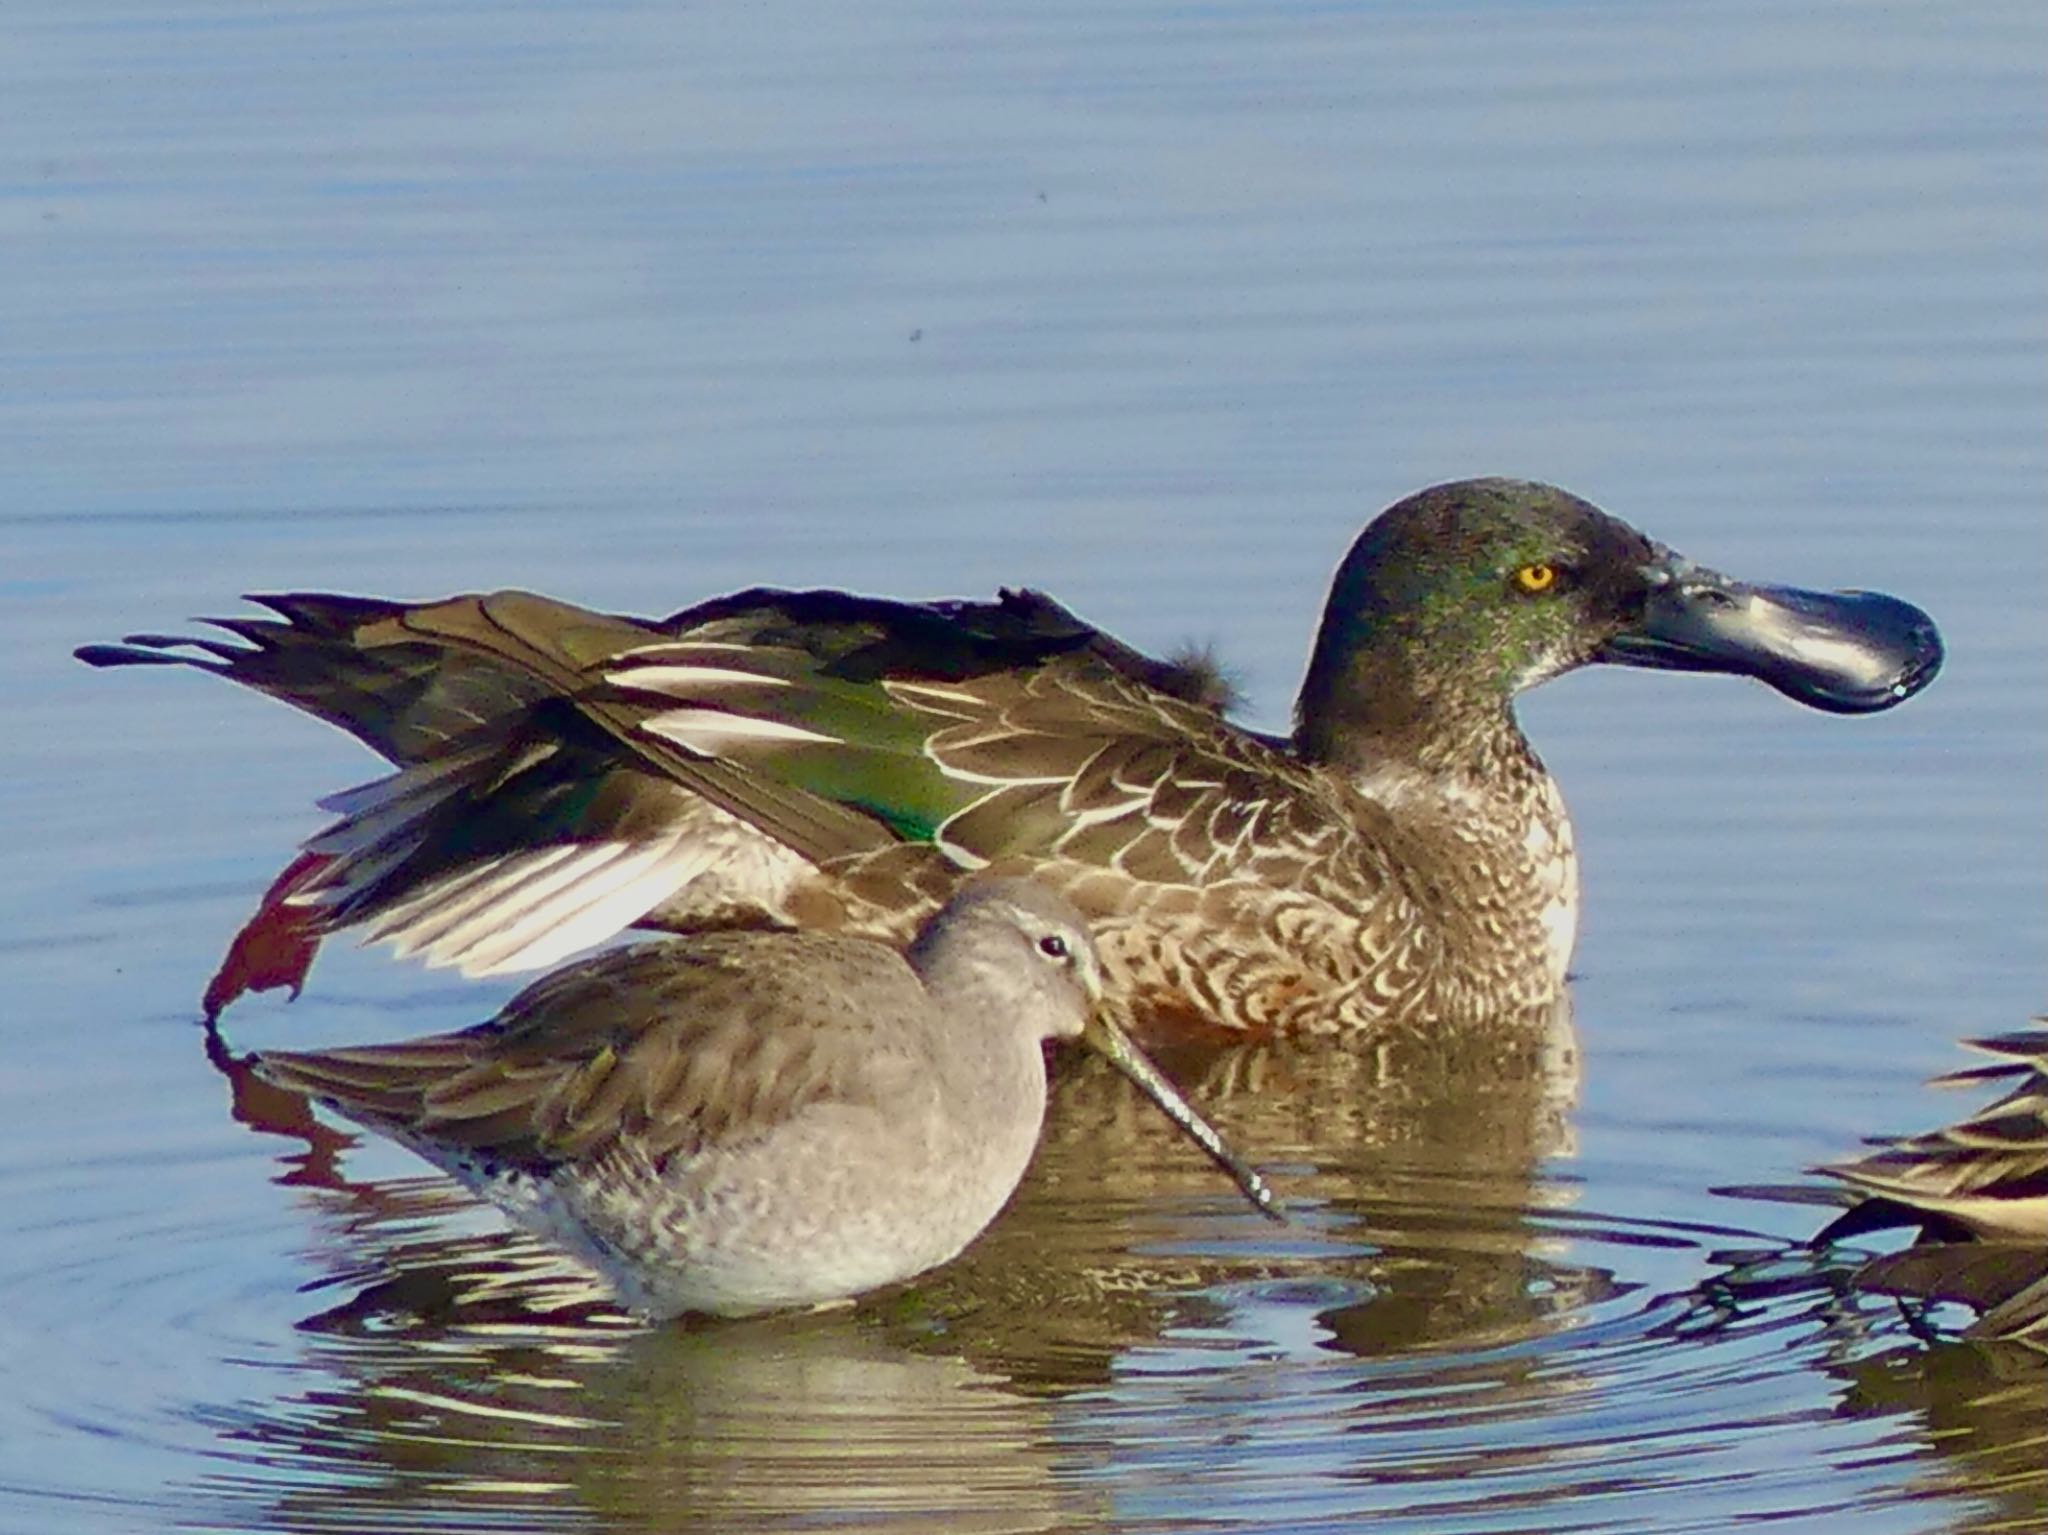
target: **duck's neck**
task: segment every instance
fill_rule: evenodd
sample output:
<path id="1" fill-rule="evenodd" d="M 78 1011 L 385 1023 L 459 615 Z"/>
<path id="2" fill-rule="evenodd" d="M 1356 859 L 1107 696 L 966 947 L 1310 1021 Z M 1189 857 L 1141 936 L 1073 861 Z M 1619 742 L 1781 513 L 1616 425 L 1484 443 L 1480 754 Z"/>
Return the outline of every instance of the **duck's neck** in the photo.
<path id="1" fill-rule="evenodd" d="M 1561 986 L 1575 941 L 1578 883 L 1573 835 L 1561 794 L 1522 733 L 1505 695 L 1484 696 L 1415 674 L 1397 655 L 1355 648 L 1339 663 L 1312 669 L 1299 703 L 1295 744 L 1301 756 L 1340 775 L 1358 794 L 1387 810 L 1399 835 L 1415 839 L 1424 866 L 1449 849 L 1455 856 L 1442 877 L 1460 887 L 1454 898 L 1439 902 L 1438 918 L 1447 928 L 1469 923 L 1474 929 L 1451 946 L 1484 970 L 1512 974 L 1529 960 L 1538 960 L 1553 987 Z"/>
<path id="2" fill-rule="evenodd" d="M 1395 770 L 1447 785 L 1464 784 L 1476 790 L 1544 776 L 1515 719 L 1507 690 L 1480 685 L 1459 667 L 1436 672 L 1414 666 L 1412 646 L 1377 643 L 1355 623 L 1346 627 L 1327 622 L 1297 703 L 1294 742 L 1298 754 L 1357 783 Z"/>

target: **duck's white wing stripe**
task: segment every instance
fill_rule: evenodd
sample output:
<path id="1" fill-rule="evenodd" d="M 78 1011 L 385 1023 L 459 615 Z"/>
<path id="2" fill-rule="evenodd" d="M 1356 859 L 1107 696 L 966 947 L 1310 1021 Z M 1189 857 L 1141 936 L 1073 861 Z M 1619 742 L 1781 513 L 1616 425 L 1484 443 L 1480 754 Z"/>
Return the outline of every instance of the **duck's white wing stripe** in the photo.
<path id="1" fill-rule="evenodd" d="M 379 914 L 366 928 L 363 943 L 388 942 L 400 957 L 416 955 L 432 967 L 454 966 L 470 977 L 541 968 L 629 927 L 710 867 L 715 855 L 685 835 L 637 845 L 618 841 L 550 847 L 501 857 L 438 881 Z"/>
<path id="2" fill-rule="evenodd" d="M 749 717 L 711 708 L 678 708 L 650 716 L 641 723 L 641 730 L 671 741 L 701 756 L 719 758 L 732 749 L 765 743 L 835 743 L 833 737 L 779 721 Z"/>
<path id="3" fill-rule="evenodd" d="M 475 977 L 543 967 L 607 938 L 634 923 L 708 865 L 703 853 L 672 843 L 640 848 L 559 893 L 542 907 L 528 911 L 506 929 L 486 936 L 454 958 L 464 975 Z"/>
<path id="4" fill-rule="evenodd" d="M 734 687 L 764 687 L 787 688 L 793 685 L 784 678 L 735 668 L 701 664 L 656 663 L 609 671 L 605 676 L 607 681 L 624 687 L 682 698 L 707 690 Z"/>
<path id="5" fill-rule="evenodd" d="M 416 943 L 415 951 L 430 965 L 467 964 L 473 951 L 516 929 L 536 911 L 546 914 L 588 879 L 598 877 L 630 850 L 626 843 L 608 842 L 575 848 L 571 856 L 543 871 L 534 872 L 521 879 L 492 882 L 491 897 L 454 920 L 438 923 L 432 936 Z"/>
<path id="6" fill-rule="evenodd" d="M 367 944 L 379 941 L 417 925 L 430 910 L 452 910 L 464 893 L 476 893 L 480 884 L 496 888 L 495 882 L 505 878 L 505 865 L 511 861 L 533 861 L 525 865 L 529 874 L 571 855 L 574 845 L 563 845 L 487 860 L 468 866 L 427 883 L 381 909 L 368 923 L 361 941 Z M 479 899 L 489 899 L 488 891 L 479 894 Z"/>
<path id="7" fill-rule="evenodd" d="M 429 884 L 371 921 L 361 942 L 391 941 L 398 956 L 407 957 L 435 941 L 453 926 L 484 910 L 502 912 L 507 899 L 514 901 L 529 882 L 546 878 L 559 866 L 590 851 L 586 846 L 563 844 L 494 858 Z"/>

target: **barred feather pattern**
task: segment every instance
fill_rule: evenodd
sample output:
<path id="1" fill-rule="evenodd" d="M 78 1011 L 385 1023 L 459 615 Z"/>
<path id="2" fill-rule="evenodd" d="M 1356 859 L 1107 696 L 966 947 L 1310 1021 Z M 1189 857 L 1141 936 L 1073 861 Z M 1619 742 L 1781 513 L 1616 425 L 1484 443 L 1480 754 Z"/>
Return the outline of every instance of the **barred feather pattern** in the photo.
<path id="1" fill-rule="evenodd" d="M 397 772 L 327 802 L 336 819 L 309 843 L 334 861 L 297 895 L 324 933 L 346 928 L 472 975 L 533 969 L 631 924 L 676 930 L 770 925 L 906 939 L 967 870 L 1030 872 L 1066 892 L 1096 924 L 1122 1021 L 1140 1032 L 1324 1033 L 1471 1022 L 1548 1006 L 1561 994 L 1576 905 L 1576 864 L 1557 792 L 1504 713 L 1501 754 L 1472 762 L 1465 777 L 1388 796 L 1225 722 L 1205 687 L 1162 692 L 1173 677 L 1038 598 L 924 608 L 823 594 L 742 594 L 656 624 L 612 618 L 520 592 L 410 606 L 298 595 L 268 600 L 283 619 L 229 621 L 248 649 L 206 641 L 194 662 L 343 724 L 400 764 Z M 959 653 L 899 665 L 910 638 Z M 112 659 L 172 660 L 147 636 Z"/>
<path id="2" fill-rule="evenodd" d="M 1978 1237 L 2048 1244 L 2048 1027 L 1970 1041 L 1971 1047 L 1994 1057 L 1994 1063 L 1937 1077 L 1937 1086 L 1975 1086 L 1987 1083 L 2012 1084 L 2006 1095 L 1960 1121 L 1930 1132 L 1874 1140 L 1878 1150 L 1862 1158 L 1817 1169 L 1861 1195 L 1952 1222 Z"/>
<path id="3" fill-rule="evenodd" d="M 843 855 L 791 838 L 833 882 L 850 926 L 895 936 L 943 896 L 952 872 L 987 867 L 1031 874 L 1065 893 L 1092 920 L 1124 1024 L 1147 1038 L 1206 1027 L 1248 1032 L 1338 1033 L 1428 1019 L 1437 1025 L 1548 1005 L 1561 992 L 1576 898 L 1576 868 L 1562 802 L 1532 755 L 1508 758 L 1475 806 L 1471 795 L 1404 795 L 1398 819 L 1386 805 L 1226 724 L 1210 709 L 1144 692 L 1087 657 L 1074 657 L 1033 670 L 936 683 L 891 679 L 876 683 L 898 732 L 941 777 L 953 808 L 934 828 L 929 847 Z M 743 682 L 701 686 L 709 655 L 697 646 L 651 646 L 636 658 L 647 670 L 615 669 L 614 682 L 665 695 L 683 678 L 692 708 L 741 707 L 767 696 Z M 1424 849 L 1447 840 L 1466 849 L 1455 894 L 1417 886 Z M 781 746 L 708 727 L 729 760 L 763 765 Z M 776 667 L 756 651 L 726 665 Z M 788 682 L 777 682 L 776 707 L 793 707 Z"/>

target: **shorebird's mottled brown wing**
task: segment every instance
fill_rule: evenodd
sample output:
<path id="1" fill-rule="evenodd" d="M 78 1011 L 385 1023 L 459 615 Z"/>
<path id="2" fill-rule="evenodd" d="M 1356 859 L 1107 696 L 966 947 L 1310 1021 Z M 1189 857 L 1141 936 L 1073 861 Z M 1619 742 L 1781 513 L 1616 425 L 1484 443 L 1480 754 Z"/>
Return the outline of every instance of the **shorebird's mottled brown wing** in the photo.
<path id="1" fill-rule="evenodd" d="M 533 1169 L 596 1156 L 628 1143 L 654 1161 L 746 1140 L 823 1101 L 900 1106 L 915 1102 L 921 1055 L 928 998 L 902 958 L 881 946 L 823 935 L 776 935 L 772 942 L 739 933 L 610 951 L 553 974 L 520 993 L 490 1024 L 410 1042 L 318 1052 L 263 1052 L 254 1059 L 259 1074 L 406 1141 Z"/>

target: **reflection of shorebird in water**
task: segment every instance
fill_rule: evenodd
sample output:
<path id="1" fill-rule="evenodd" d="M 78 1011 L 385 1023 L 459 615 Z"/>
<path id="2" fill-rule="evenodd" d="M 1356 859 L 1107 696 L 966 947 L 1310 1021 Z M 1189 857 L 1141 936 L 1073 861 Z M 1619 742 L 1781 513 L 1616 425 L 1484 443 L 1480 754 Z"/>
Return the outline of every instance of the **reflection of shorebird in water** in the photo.
<path id="1" fill-rule="evenodd" d="M 1869 1155 L 1813 1169 L 1841 1185 L 1832 1190 L 1798 1186 L 1728 1189 L 1729 1194 L 1848 1206 L 1811 1240 L 1817 1247 L 1896 1228 L 1916 1232 L 1912 1246 L 1862 1263 L 1850 1281 L 1860 1291 L 1967 1305 L 1981 1313 L 1964 1337 L 2022 1343 L 2048 1351 L 2048 1026 L 1968 1042 L 1994 1059 L 1994 1064 L 1952 1072 L 1934 1079 L 1939 1086 L 2011 1085 L 2004 1097 L 1950 1125 L 1920 1134 L 1877 1138 Z"/>
<path id="2" fill-rule="evenodd" d="M 1141 1086 L 1272 1214 L 1270 1196 L 1103 1015 L 1099 959 L 1084 921 L 1064 899 L 1025 880 L 983 880 L 964 885 L 922 928 L 906 952 L 841 934 L 715 933 L 614 949 L 568 966 L 523 991 L 485 1025 L 428 1039 L 317 1052 L 262 1051 L 249 1059 L 256 1075 L 309 1096 L 402 1143 L 602 1273 L 634 1308 L 652 1315 L 742 1315 L 834 1301 L 919 1274 L 955 1256 L 1007 1202 L 1035 1149 L 1045 1106 L 1044 1042 L 1080 1039 Z"/>
<path id="3" fill-rule="evenodd" d="M 1090 1529 L 1100 1512 L 1096 1490 L 1074 1484 L 1046 1402 L 921 1328 L 882 1326 L 870 1307 L 783 1314 L 704 1327 L 647 1327 L 620 1313 L 602 1290 L 523 1232 L 447 1237 L 471 1205 L 445 1180 L 404 1180 L 375 1190 L 381 1213 L 347 1231 L 349 1247 L 380 1262 L 383 1277 L 337 1276 L 350 1298 L 302 1322 L 292 1367 L 269 1400 L 241 1399 L 221 1410 L 225 1439 L 183 1506 L 222 1506 L 206 1528 L 254 1530 L 480 1528 L 636 1530 L 778 1528 L 814 1521 L 891 1535 L 989 1528 L 990 1488 L 1001 1489 L 994 1529 Z"/>

